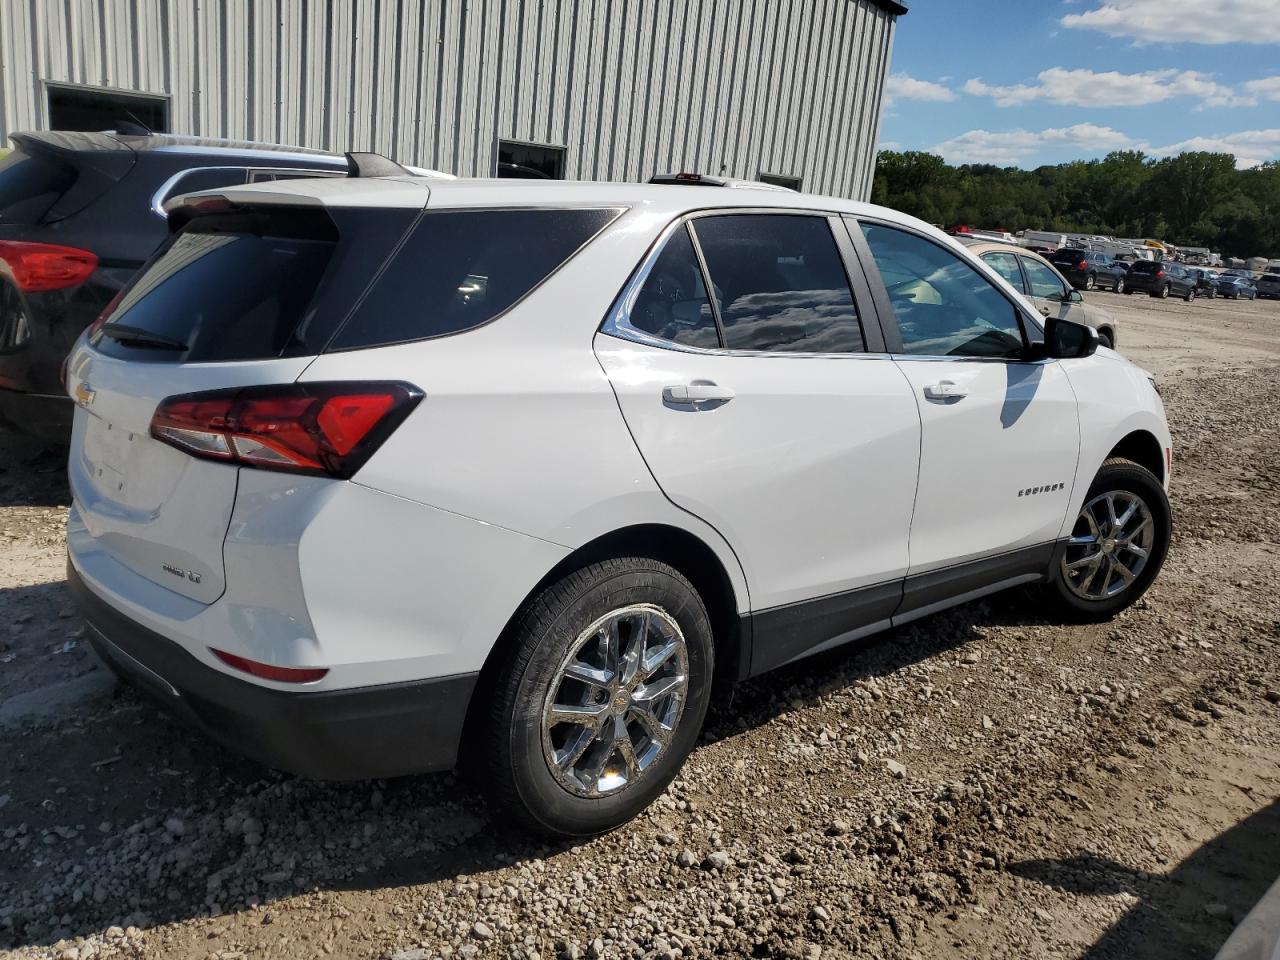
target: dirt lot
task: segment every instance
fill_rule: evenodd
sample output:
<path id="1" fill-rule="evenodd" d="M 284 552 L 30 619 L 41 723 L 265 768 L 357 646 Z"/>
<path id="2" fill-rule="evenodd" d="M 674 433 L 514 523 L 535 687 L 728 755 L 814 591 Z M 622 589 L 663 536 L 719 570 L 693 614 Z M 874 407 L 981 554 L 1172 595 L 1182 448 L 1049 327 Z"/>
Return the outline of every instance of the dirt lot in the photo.
<path id="1" fill-rule="evenodd" d="M 535 845 L 491 820 L 474 791 L 448 776 L 334 786 L 300 782 L 265 772 L 171 723 L 142 700 L 103 681 L 63 592 L 61 530 L 67 497 L 58 462 L 7 441 L 0 458 L 0 944 L 16 956 L 323 957 L 777 956 L 1190 958 L 1209 957 L 1280 871 L 1280 500 L 1275 473 L 1280 462 L 1280 303 L 1174 302 L 1091 294 L 1122 320 L 1120 348 L 1160 377 L 1175 436 L 1175 548 L 1149 597 L 1111 624 L 1080 628 L 1046 620 L 1033 593 L 1013 593 L 968 606 L 746 685 L 717 709 L 684 775 L 650 813 L 616 834 L 574 847 Z"/>

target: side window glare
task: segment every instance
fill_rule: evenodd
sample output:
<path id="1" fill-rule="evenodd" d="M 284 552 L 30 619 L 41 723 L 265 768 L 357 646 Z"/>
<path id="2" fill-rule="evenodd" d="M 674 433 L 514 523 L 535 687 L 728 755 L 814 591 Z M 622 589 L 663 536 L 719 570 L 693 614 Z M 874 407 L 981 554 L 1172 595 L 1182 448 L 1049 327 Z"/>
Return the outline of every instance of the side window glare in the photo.
<path id="1" fill-rule="evenodd" d="M 864 223 L 860 225 L 890 298 L 906 353 L 920 355 L 1018 359 L 1025 355 L 1026 345 L 1018 312 L 1014 305 L 983 275 L 951 251 L 913 233 L 877 224 Z"/>
<path id="2" fill-rule="evenodd" d="M 1063 280 L 1051 269 L 1035 259 L 1028 257 L 1023 257 L 1023 264 L 1027 273 L 1033 296 L 1053 301 L 1065 301 L 1069 294 L 1069 289 Z"/>
<path id="3" fill-rule="evenodd" d="M 825 217 L 781 214 L 733 214 L 702 217 L 693 221 L 693 230 L 701 247 L 723 327 L 726 349 L 814 353 L 851 353 L 865 350 L 861 325 L 839 252 Z"/>

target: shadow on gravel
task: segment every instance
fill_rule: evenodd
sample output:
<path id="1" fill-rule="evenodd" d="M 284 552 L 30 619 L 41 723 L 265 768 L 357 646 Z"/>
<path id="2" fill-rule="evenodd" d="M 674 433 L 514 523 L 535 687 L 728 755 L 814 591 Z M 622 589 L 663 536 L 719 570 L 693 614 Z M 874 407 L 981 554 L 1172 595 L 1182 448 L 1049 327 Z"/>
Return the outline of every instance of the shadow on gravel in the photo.
<path id="1" fill-rule="evenodd" d="M 1059 860 L 1030 860 L 1010 865 L 1010 872 L 1075 895 L 1106 896 L 1128 891 L 1142 900 L 1115 924 L 1081 957 L 1085 960 L 1180 960 L 1212 957 L 1231 933 L 1232 927 L 1244 917 L 1275 879 L 1280 859 L 1280 801 L 1274 802 L 1207 842 L 1165 875 L 1154 874 L 1087 853 Z"/>
<path id="2" fill-rule="evenodd" d="M 147 927 L 238 910 L 246 904 L 267 904 L 307 891 L 373 890 L 439 882 L 486 883 L 481 874 L 568 850 L 529 838 L 490 814 L 476 790 L 452 775 L 342 784 L 301 781 L 264 771 L 223 751 L 127 690 L 80 714 L 17 736 L 0 731 L 0 755 L 8 756 L 9 769 L 0 774 L 0 792 L 13 794 L 0 813 L 0 948 L 51 944 L 63 938 L 92 935 L 111 925 Z M 978 626 L 1043 623 L 1031 594 L 1014 592 L 990 601 L 979 601 L 745 683 L 713 706 L 702 742 L 728 739 L 852 684 L 888 675 L 979 638 Z"/>
<path id="3" fill-rule="evenodd" d="M 67 451 L 66 447 L 51 447 L 21 435 L 0 431 L 0 508 L 14 506 L 52 507 L 69 505 L 71 500 L 66 477 Z"/>

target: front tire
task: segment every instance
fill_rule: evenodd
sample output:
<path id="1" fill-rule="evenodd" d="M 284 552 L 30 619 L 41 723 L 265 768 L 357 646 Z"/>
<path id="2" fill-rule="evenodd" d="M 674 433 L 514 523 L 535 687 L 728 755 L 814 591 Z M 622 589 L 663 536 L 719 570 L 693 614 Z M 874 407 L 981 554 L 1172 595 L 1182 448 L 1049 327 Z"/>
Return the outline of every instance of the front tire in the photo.
<path id="1" fill-rule="evenodd" d="M 1060 549 L 1046 587 L 1050 599 L 1067 617 L 1086 622 L 1108 620 L 1143 596 L 1158 574 L 1167 553 L 1173 522 L 1167 495 L 1157 478 L 1148 469 L 1120 457 L 1106 460 L 1084 498 L 1084 504 L 1064 548 Z"/>
<path id="2" fill-rule="evenodd" d="M 667 788 L 696 743 L 709 703 L 714 661 L 713 635 L 704 603 L 687 579 L 672 567 L 648 558 L 610 559 L 581 568 L 546 588 L 522 611 L 515 624 L 514 647 L 495 682 L 485 738 L 476 745 L 487 761 L 477 769 L 491 798 L 531 830 L 554 837 L 586 837 L 614 829 L 636 816 Z"/>
<path id="3" fill-rule="evenodd" d="M 1109 331 L 1105 330 L 1100 330 L 1098 335 L 1099 337 L 1099 345 L 1114 350 L 1112 337 Z"/>
<path id="4" fill-rule="evenodd" d="M 1184 296 L 1184 300 L 1189 303 L 1192 302 L 1195 296 L 1195 288 L 1189 288 Z"/>
<path id="5" fill-rule="evenodd" d="M 1091 291 L 1095 289 L 1096 283 L 1096 278 L 1094 274 L 1089 274 L 1086 276 L 1084 288 L 1087 291 Z"/>
<path id="6" fill-rule="evenodd" d="M 1117 294 L 1122 294 L 1127 292 L 1124 278 L 1118 278 L 1115 283 L 1114 292 Z"/>

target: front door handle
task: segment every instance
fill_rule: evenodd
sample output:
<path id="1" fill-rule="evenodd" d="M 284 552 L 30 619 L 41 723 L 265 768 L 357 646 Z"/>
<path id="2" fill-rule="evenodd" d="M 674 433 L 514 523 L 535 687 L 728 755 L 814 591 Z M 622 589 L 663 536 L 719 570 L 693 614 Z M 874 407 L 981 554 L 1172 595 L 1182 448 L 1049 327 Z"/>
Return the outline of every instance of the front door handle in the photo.
<path id="1" fill-rule="evenodd" d="M 936 400 L 958 400 L 967 396 L 967 389 L 951 381 L 944 380 L 924 387 L 924 393 L 927 399 Z"/>
<path id="2" fill-rule="evenodd" d="M 736 394 L 732 389 L 712 383 L 701 382 L 681 385 L 664 386 L 662 393 L 664 402 L 684 406 L 697 406 L 710 403 L 725 403 L 734 398 Z"/>

